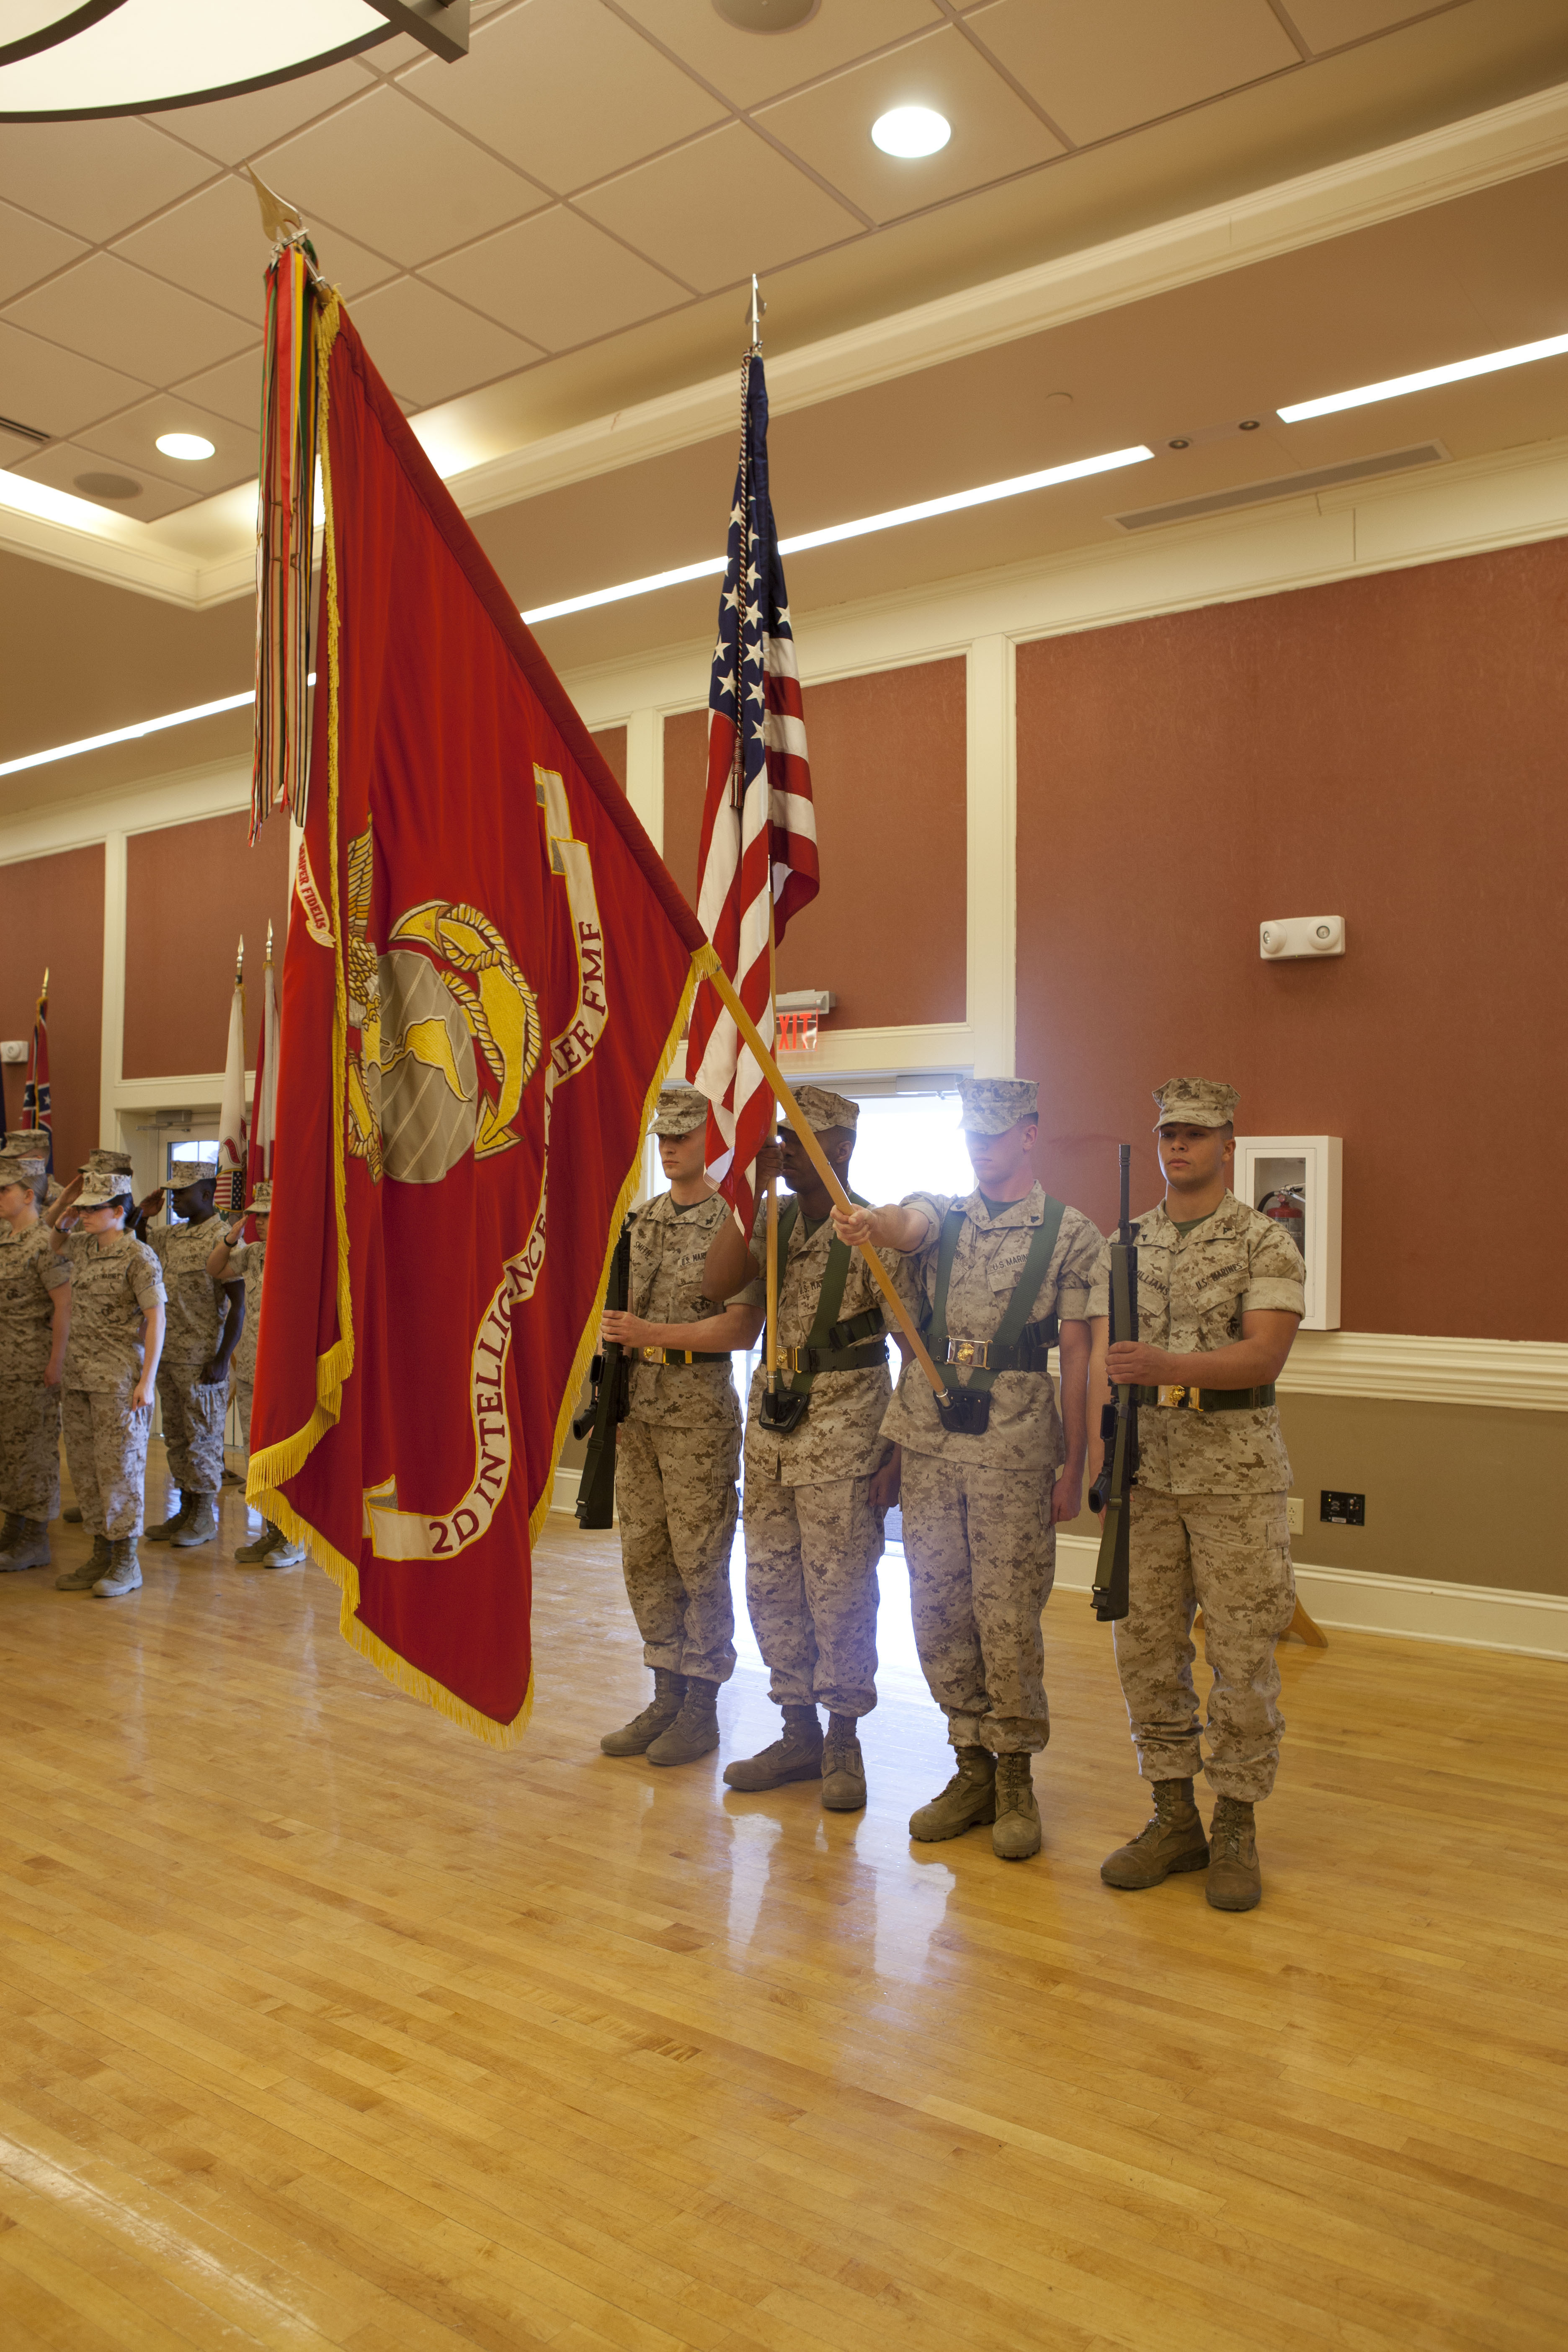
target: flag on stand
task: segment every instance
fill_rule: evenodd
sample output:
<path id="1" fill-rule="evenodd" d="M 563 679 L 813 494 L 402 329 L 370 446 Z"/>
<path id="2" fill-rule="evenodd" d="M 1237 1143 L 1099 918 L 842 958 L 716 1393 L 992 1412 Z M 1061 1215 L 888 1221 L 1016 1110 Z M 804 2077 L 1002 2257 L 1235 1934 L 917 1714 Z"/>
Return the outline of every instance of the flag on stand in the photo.
<path id="1" fill-rule="evenodd" d="M 245 1061 L 244 939 L 240 940 L 231 1000 L 226 1066 L 219 1120 L 220 1129 L 215 1204 L 219 1211 L 229 1215 L 243 1203 L 247 1155 Z"/>
<path id="2" fill-rule="evenodd" d="M 263 1003 L 250 1119 L 246 1198 L 253 1198 L 258 1182 L 273 1179 L 277 1107 L 279 1055 L 279 1015 L 273 959 L 273 928 L 269 919 L 263 980 Z M 252 1237 L 253 1228 L 247 1222 L 247 1237 Z"/>
<path id="3" fill-rule="evenodd" d="M 330 291 L 318 326 L 325 525 L 309 800 L 291 897 L 277 1087 L 277 1162 L 256 1379 L 249 1500 L 310 1549 L 342 1589 L 342 1631 L 390 1679 L 499 1747 L 520 1735 L 531 1700 L 531 1545 L 550 1507 L 554 1467 L 596 1339 L 612 1252 L 637 1181 L 646 1130 L 710 950 L 589 735 Z"/>
<path id="4" fill-rule="evenodd" d="M 819 882 L 815 814 L 792 629 L 769 493 L 766 392 L 762 359 L 753 351 L 742 365 L 742 436 L 710 677 L 708 773 L 700 848 L 698 911 L 700 922 L 765 1044 L 773 1046 L 773 943 L 783 939 L 791 916 L 817 895 Z M 752 1166 L 773 1117 L 773 1093 L 710 981 L 699 987 L 688 1047 L 687 1077 L 710 1097 L 707 1159 L 748 1235 L 755 1209 Z"/>
<path id="5" fill-rule="evenodd" d="M 48 972 L 46 969 L 41 991 L 36 1003 L 36 1014 L 24 1090 L 22 1129 L 28 1131 L 43 1130 L 49 1138 L 46 1156 L 49 1174 L 53 1172 L 52 1099 L 49 1074 L 47 1023 Z"/>

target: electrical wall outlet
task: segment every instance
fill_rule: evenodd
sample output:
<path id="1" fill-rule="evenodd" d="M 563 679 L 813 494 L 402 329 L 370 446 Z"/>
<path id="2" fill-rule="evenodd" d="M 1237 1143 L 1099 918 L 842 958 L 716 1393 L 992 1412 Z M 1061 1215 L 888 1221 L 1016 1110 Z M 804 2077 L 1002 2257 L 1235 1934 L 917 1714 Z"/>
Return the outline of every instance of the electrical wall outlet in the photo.
<path id="1" fill-rule="evenodd" d="M 1304 1500 L 1301 1496 L 1290 1496 L 1287 1498 L 1289 1533 L 1299 1535 L 1304 1533 Z"/>

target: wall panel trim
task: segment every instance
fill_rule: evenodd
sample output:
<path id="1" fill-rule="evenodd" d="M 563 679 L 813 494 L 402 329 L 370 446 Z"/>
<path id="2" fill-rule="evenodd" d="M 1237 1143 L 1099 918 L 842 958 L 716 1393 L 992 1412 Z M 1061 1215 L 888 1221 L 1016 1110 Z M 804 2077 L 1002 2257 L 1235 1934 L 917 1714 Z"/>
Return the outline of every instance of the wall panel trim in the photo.
<path id="1" fill-rule="evenodd" d="M 1286 1393 L 1350 1396 L 1522 1410 L 1568 1412 L 1568 1343 L 1337 1331 L 1300 1333 L 1278 1385 Z"/>

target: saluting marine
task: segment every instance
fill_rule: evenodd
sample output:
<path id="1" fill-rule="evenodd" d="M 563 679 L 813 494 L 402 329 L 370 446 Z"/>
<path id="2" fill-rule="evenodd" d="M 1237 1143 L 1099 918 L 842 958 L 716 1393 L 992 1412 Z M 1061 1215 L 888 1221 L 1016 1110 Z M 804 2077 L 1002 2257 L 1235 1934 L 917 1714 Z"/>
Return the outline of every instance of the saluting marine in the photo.
<path id="1" fill-rule="evenodd" d="M 731 1213 L 703 1171 L 708 1099 L 689 1086 L 664 1087 L 653 1127 L 669 1188 L 639 1211 L 631 1224 L 628 1310 L 604 1316 L 604 1337 L 630 1355 L 627 1414 L 619 1426 L 615 1475 L 626 1585 L 656 1685 L 650 1706 L 599 1743 L 611 1757 L 642 1755 L 661 1767 L 696 1760 L 717 1747 L 716 1694 L 735 1668 L 731 1559 L 736 1519 L 741 1417 L 730 1352 L 752 1346 L 763 1318 L 751 1305 L 720 1303 L 704 1290 L 704 1268 L 710 1244 Z"/>
<path id="2" fill-rule="evenodd" d="M 1130 1613 L 1115 1626 L 1115 1655 L 1142 1777 L 1153 1783 L 1155 1812 L 1141 1834 L 1106 1858 L 1100 1876 L 1119 1889 L 1150 1888 L 1172 1874 L 1207 1868 L 1206 1898 L 1216 1909 L 1249 1910 L 1262 1896 L 1253 1809 L 1273 1789 L 1282 1727 L 1275 1645 L 1294 1614 L 1287 1507 L 1290 1475 L 1273 1388 L 1304 1312 L 1304 1269 L 1300 1251 L 1279 1225 L 1231 1193 L 1236 1089 L 1208 1079 L 1173 1079 L 1156 1094 L 1158 1151 L 1166 1183 L 1165 1201 L 1137 1221 L 1139 1339 L 1109 1346 L 1110 1251 L 1103 1251 L 1090 1301 L 1095 1342 L 1089 1390 L 1097 1403 L 1110 1384 L 1133 1384 L 1139 1412 L 1139 1468 L 1130 1496 Z M 1194 1778 L 1204 1760 L 1193 1675 L 1194 1612 L 1201 1607 L 1211 1683 L 1206 1775 L 1215 1793 L 1210 1844 L 1194 1801 Z"/>
<path id="3" fill-rule="evenodd" d="M 49 1521 L 59 1510 L 60 1381 L 69 1319 L 69 1286 L 53 1282 L 52 1236 L 37 1213 L 47 1171 L 45 1160 L 9 1152 L 0 1156 L 0 1507 L 5 1515 L 0 1536 L 0 1573 L 50 1565 Z"/>
<path id="4" fill-rule="evenodd" d="M 825 1808 L 850 1811 L 866 1804 L 867 1788 L 857 1723 L 876 1706 L 878 1580 L 887 1499 L 875 1476 L 891 1453 L 879 1430 L 890 1393 L 882 1301 L 863 1255 L 838 1238 L 831 1223 L 831 1199 L 793 1129 L 778 1144 L 764 1144 L 755 1161 L 759 1186 L 781 1168 L 794 1196 L 779 1217 L 779 1396 L 769 1409 L 765 1364 L 753 1376 L 744 1441 L 744 1524 L 749 1613 L 784 1720 L 784 1737 L 753 1758 L 726 1767 L 725 1783 L 747 1792 L 820 1777 Z M 742 1297 L 764 1306 L 765 1207 L 759 1205 L 749 1251 L 731 1218 L 719 1232 L 709 1253 L 705 1288 L 718 1296 L 752 1278 Z M 859 1116 L 857 1103 L 817 1085 L 796 1089 L 798 1107 L 844 1182 Z M 819 1701 L 830 1711 L 826 1745 L 817 1713 Z"/>
<path id="5" fill-rule="evenodd" d="M 216 1282 L 226 1285 L 238 1276 L 244 1285 L 245 1312 L 232 1360 L 233 1392 L 248 1464 L 263 1276 L 272 1196 L 272 1182 L 259 1179 L 248 1207 L 229 1229 L 222 1232 L 206 1260 L 206 1273 Z M 306 1548 L 288 1537 L 271 1520 L 264 1520 L 261 1537 L 236 1549 L 236 1563 L 280 1570 L 302 1564 Z M 247 1216 L 254 1220 L 258 1237 L 253 1243 L 240 1240 Z"/>
<path id="6" fill-rule="evenodd" d="M 1021 1860 L 1039 1851 L 1042 1832 L 1030 1762 L 1050 1737 L 1040 1617 L 1054 1583 L 1057 1524 L 1079 1515 L 1085 1471 L 1089 1288 L 1102 1238 L 1087 1216 L 1046 1194 L 1033 1172 L 1038 1093 L 1033 1081 L 994 1079 L 962 1084 L 963 1128 L 977 1189 L 963 1200 L 917 1192 L 900 1204 L 835 1220 L 842 1235 L 903 1252 L 919 1293 L 923 1334 L 954 1399 L 951 1419 L 943 1420 L 926 1380 L 908 1362 L 882 1428 L 899 1446 L 904 1538 L 917 1646 L 931 1691 L 944 1712 L 959 1769 L 942 1792 L 910 1818 L 912 1839 L 937 1842 L 989 1822 L 997 1856 Z M 1059 1412 L 1047 1361 L 1059 1327 L 1061 1399 Z"/>
<path id="7" fill-rule="evenodd" d="M 136 1542 L 142 1517 L 145 1463 L 154 1381 L 164 1330 L 164 1291 L 156 1256 L 123 1229 L 133 1190 L 129 1175 L 95 1171 L 76 1180 L 47 1214 L 53 1231 L 54 1280 L 70 1289 L 69 1329 L 63 1370 L 63 1417 L 67 1460 L 93 1549 L 86 1561 L 55 1580 L 59 1591 L 91 1591 L 100 1597 L 120 1597 L 142 1586 Z M 59 1220 L 74 1209 L 74 1231 L 59 1232 Z"/>
<path id="8" fill-rule="evenodd" d="M 168 1336 L 157 1382 L 168 1466 L 181 1491 L 177 1507 L 166 1520 L 147 1528 L 148 1540 L 187 1548 L 213 1538 L 218 1532 L 218 1499 L 222 1486 L 229 1362 L 241 1334 L 246 1308 L 245 1286 L 238 1279 L 216 1283 L 206 1269 L 214 1237 L 205 1230 L 215 1216 L 216 1170 L 209 1164 L 184 1159 L 173 1164 L 168 1199 L 181 1223 L 148 1228 L 147 1241 L 160 1265 L 168 1297 Z M 163 1196 L 157 1192 L 139 1205 L 143 1215 L 154 1213 Z"/>

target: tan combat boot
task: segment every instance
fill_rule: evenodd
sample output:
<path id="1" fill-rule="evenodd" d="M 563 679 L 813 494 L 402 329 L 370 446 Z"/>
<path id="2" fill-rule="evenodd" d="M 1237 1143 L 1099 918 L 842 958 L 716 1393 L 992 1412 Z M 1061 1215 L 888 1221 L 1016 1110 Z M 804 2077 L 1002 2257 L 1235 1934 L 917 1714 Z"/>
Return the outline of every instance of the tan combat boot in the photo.
<path id="1" fill-rule="evenodd" d="M 1206 1868 L 1210 1857 L 1202 1822 L 1193 1800 L 1193 1781 L 1189 1779 L 1160 1780 L 1153 1784 L 1155 1812 L 1137 1837 L 1110 1853 L 1101 1864 L 1100 1875 L 1107 1885 L 1128 1891 L 1160 1885 L 1168 1875 Z"/>
<path id="2" fill-rule="evenodd" d="M 649 1745 L 677 1720 L 685 1691 L 684 1678 L 671 1669 L 655 1668 L 654 1673 L 654 1695 L 651 1702 L 626 1725 L 603 1736 L 600 1742 L 602 1752 L 612 1757 L 622 1758 L 644 1755 Z"/>
<path id="3" fill-rule="evenodd" d="M 657 1766 L 673 1766 L 696 1761 L 717 1748 L 720 1737 L 716 1712 L 718 1684 L 701 1677 L 687 1676 L 679 1711 L 669 1727 L 650 1742 L 646 1751 L 647 1761 Z"/>
<path id="4" fill-rule="evenodd" d="M 245 1545 L 237 1549 L 233 1556 L 237 1564 L 248 1567 L 259 1566 L 263 1563 L 274 1544 L 281 1539 L 279 1532 L 269 1520 L 265 1520 L 259 1536 Z"/>
<path id="5" fill-rule="evenodd" d="M 145 1538 L 152 1542 L 171 1541 L 176 1533 L 185 1527 L 200 1498 L 195 1493 L 180 1489 L 177 1507 L 165 1520 L 144 1528 Z"/>
<path id="6" fill-rule="evenodd" d="M 121 1597 L 142 1587 L 142 1579 L 137 1556 L 137 1538 L 111 1540 L 109 1565 L 91 1588 L 97 1597 Z"/>
<path id="7" fill-rule="evenodd" d="M 61 1513 L 61 1517 L 64 1522 L 76 1525 L 82 1525 L 83 1516 L 81 1507 L 73 1505 L 65 1507 Z"/>
<path id="8" fill-rule="evenodd" d="M 302 1565 L 307 1556 L 307 1546 L 291 1538 L 269 1522 L 270 1545 L 258 1565 L 268 1570 L 284 1570 Z"/>
<path id="9" fill-rule="evenodd" d="M 955 1752 L 959 1769 L 937 1797 L 915 1811 L 909 1823 L 910 1837 L 918 1842 L 941 1842 L 962 1834 L 975 1826 L 992 1823 L 996 1818 L 996 1758 L 978 1746 L 959 1748 Z"/>
<path id="10" fill-rule="evenodd" d="M 47 1523 L 31 1520 L 20 1515 L 8 1515 L 5 1545 L 0 1550 L 0 1573 L 24 1570 L 51 1564 L 51 1550 Z"/>
<path id="11" fill-rule="evenodd" d="M 999 1858 L 1010 1860 L 1028 1858 L 1039 1851 L 1042 1840 L 1041 1821 L 1032 1782 L 1032 1757 L 1026 1753 L 1002 1753 L 995 1758 L 994 1851 Z"/>
<path id="12" fill-rule="evenodd" d="M 822 1756 L 823 1782 L 821 1799 L 824 1809 L 841 1812 L 861 1810 L 867 1802 L 867 1781 L 855 1717 L 832 1713 Z"/>
<path id="13" fill-rule="evenodd" d="M 722 1777 L 726 1785 L 742 1792 L 756 1792 L 798 1780 L 820 1779 L 823 1769 L 823 1737 L 816 1706 L 784 1706 L 784 1736 L 750 1759 L 737 1759 L 726 1767 Z"/>
<path id="14" fill-rule="evenodd" d="M 170 1539 L 174 1548 L 190 1548 L 214 1539 L 219 1532 L 216 1494 L 196 1493 L 190 1497 L 191 1510 L 183 1523 Z"/>
<path id="15" fill-rule="evenodd" d="M 1262 1898 L 1261 1874 L 1256 1845 L 1254 1803 L 1220 1795 L 1216 1798 L 1211 1826 L 1211 1858 L 1205 1891 L 1209 1905 L 1220 1910 L 1238 1912 L 1256 1907 Z"/>
<path id="16" fill-rule="evenodd" d="M 87 1591 L 91 1590 L 100 1576 L 107 1572 L 110 1559 L 109 1540 L 104 1534 L 94 1536 L 91 1552 L 86 1560 L 55 1579 L 55 1589 L 63 1591 Z"/>

